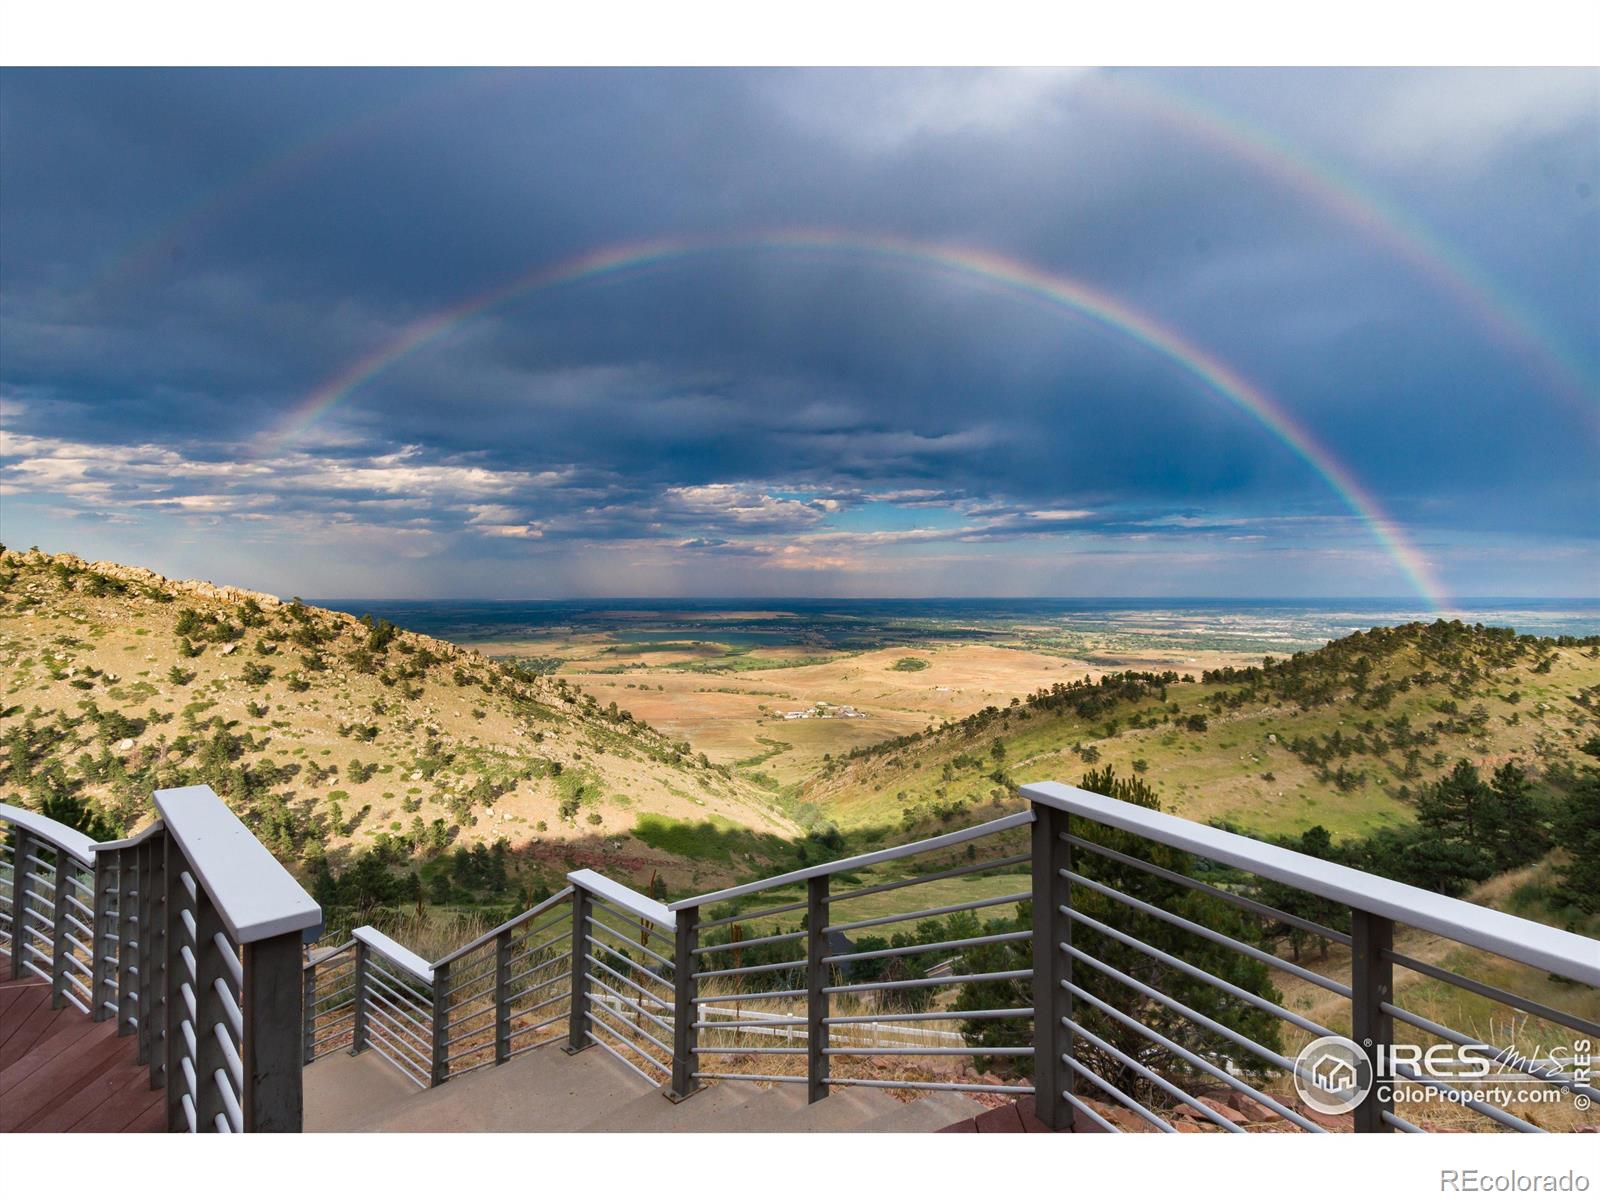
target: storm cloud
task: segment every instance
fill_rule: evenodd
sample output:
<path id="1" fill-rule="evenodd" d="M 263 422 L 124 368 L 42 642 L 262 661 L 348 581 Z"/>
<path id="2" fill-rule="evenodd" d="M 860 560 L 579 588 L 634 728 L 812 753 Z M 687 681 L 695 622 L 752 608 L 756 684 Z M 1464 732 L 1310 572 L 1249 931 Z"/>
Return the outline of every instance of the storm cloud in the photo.
<path id="1" fill-rule="evenodd" d="M 0 538 L 309 595 L 817 594 L 1404 595 L 1415 585 L 1367 520 L 1380 512 L 1452 595 L 1595 595 L 1599 580 L 1600 74 L 1592 71 L 4 71 L 0 82 Z M 1358 487 L 1354 505 L 1308 457 L 1170 353 L 994 273 L 948 269 L 950 258 L 1013 262 L 1133 312 L 1246 380 Z M 511 282 L 598 252 L 668 239 L 697 247 L 524 288 Z"/>

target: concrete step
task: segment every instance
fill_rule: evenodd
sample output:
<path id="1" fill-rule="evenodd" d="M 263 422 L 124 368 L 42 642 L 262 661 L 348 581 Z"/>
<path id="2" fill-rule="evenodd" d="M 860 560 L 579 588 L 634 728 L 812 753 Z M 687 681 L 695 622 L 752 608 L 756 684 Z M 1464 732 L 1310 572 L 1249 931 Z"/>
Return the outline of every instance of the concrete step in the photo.
<path id="1" fill-rule="evenodd" d="M 422 1091 L 375 1053 L 328 1055 L 305 1072 L 306 1131 L 505 1132 L 785 1132 L 932 1131 L 974 1115 L 982 1106 L 957 1094 L 932 1094 L 907 1104 L 881 1089 L 841 1088 L 817 1104 L 807 1104 L 804 1087 L 718 1080 L 677 1104 L 603 1051 L 594 1048 L 568 1056 L 559 1045 L 549 1045 L 500 1065 L 480 1069 Z"/>
<path id="2" fill-rule="evenodd" d="M 860 1132 L 933 1132 L 960 1121 L 972 1118 L 987 1109 L 973 1097 L 951 1092 L 927 1093 L 911 1103 L 898 1104 L 897 1110 L 886 1112 L 861 1126 Z"/>

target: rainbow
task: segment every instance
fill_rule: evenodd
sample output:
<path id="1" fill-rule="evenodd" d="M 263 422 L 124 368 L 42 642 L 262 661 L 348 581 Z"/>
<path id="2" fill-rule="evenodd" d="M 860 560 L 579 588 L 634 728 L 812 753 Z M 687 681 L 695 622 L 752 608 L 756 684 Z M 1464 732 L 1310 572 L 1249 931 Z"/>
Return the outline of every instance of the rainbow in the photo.
<path id="1" fill-rule="evenodd" d="M 1135 342 L 1181 368 L 1212 393 L 1245 412 L 1309 465 L 1363 522 L 1420 597 L 1436 612 L 1450 611 L 1446 593 L 1427 562 L 1369 491 L 1283 407 L 1216 357 L 1145 314 L 1081 282 L 987 251 L 886 236 L 869 237 L 827 230 L 796 230 L 714 238 L 670 237 L 599 249 L 560 263 L 535 269 L 412 323 L 390 341 L 344 367 L 302 401 L 280 427 L 264 439 L 263 450 L 276 449 L 302 433 L 351 394 L 389 368 L 466 321 L 513 298 L 661 264 L 727 251 L 820 251 L 846 253 L 936 269 L 956 277 L 1002 287 L 1012 293 L 1076 315 Z"/>
<path id="2" fill-rule="evenodd" d="M 1576 408 L 1592 428 L 1600 428 L 1600 383 L 1574 353 L 1541 327 L 1533 312 L 1429 228 L 1355 179 L 1268 131 L 1195 96 L 1164 87 L 1147 76 L 1115 73 L 1099 76 L 1099 87 L 1112 103 L 1160 122 L 1193 139 L 1249 163 L 1253 168 L 1335 215 L 1412 267 L 1465 311 L 1509 353 Z"/>

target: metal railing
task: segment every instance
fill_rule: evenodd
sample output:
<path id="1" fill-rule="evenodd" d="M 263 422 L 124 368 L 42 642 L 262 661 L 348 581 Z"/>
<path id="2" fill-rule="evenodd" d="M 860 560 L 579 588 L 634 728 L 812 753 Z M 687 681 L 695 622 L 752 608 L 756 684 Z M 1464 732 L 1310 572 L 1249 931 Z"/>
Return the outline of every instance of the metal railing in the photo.
<path id="1" fill-rule="evenodd" d="M 209 788 L 193 787 L 156 791 L 157 823 L 133 838 L 99 844 L 61 823 L 9 805 L 0 805 L 8 842 L 0 863 L 5 878 L 6 944 L 14 980 L 27 971 L 48 984 L 55 1008 L 71 1003 L 95 1021 L 116 1019 L 118 1036 L 136 1036 L 138 1061 L 149 1066 L 150 1087 L 166 1092 L 168 1129 L 189 1132 L 298 1131 L 301 1127 L 302 932 L 320 926 L 321 910 Z"/>
<path id="2" fill-rule="evenodd" d="M 1421 1130 L 1393 1099 L 1393 1084 L 1412 1084 L 1478 1123 L 1531 1132 L 1539 1123 L 1394 1057 L 1397 1023 L 1455 1047 L 1475 1047 L 1509 1074 L 1590 1101 L 1600 1098 L 1582 1069 L 1554 1054 L 1526 1051 L 1527 1026 L 1498 1046 L 1397 1001 L 1396 978 L 1440 984 L 1579 1039 L 1600 1037 L 1596 1021 L 1395 948 L 1396 926 L 1553 974 L 1579 990 L 1600 987 L 1600 942 L 1076 788 L 1046 782 L 1021 789 L 1031 807 L 994 822 L 661 905 L 592 871 L 574 871 L 559 894 L 430 964 L 369 926 L 305 963 L 303 1007 L 306 1062 L 339 1048 L 375 1050 L 422 1088 L 560 1040 L 570 1054 L 597 1046 L 679 1101 L 718 1079 L 805 1086 L 812 1102 L 840 1086 L 1032 1096 L 1037 1117 L 1049 1126 L 1172 1131 L 1191 1120 L 1242 1133 L 1247 1125 L 1321 1132 L 1341 1126 L 1293 1099 L 1293 1082 L 1307 1074 L 1284 1047 L 1289 1041 L 1347 1033 L 1373 1066 L 1372 1085 L 1348 1124 L 1358 1131 Z M 965 1060 L 981 1069 L 977 1077 L 880 1072 L 887 1062 Z M 1300 938 L 1331 948 L 1316 969 L 1299 960 Z M 1302 989 L 1292 1005 L 1277 989 Z"/>
<path id="3" fill-rule="evenodd" d="M 1396 927 L 1422 932 L 1560 977 L 1576 989 L 1600 987 L 1600 942 L 1143 807 L 1052 782 L 1021 788 L 1033 806 L 1037 1114 L 1058 1128 L 1081 1118 L 1100 1128 L 1122 1132 L 1084 1099 L 1094 1091 L 1155 1130 L 1173 1131 L 1170 1106 L 1181 1103 L 1197 1118 L 1236 1133 L 1241 1124 L 1195 1093 L 1202 1084 L 1227 1087 L 1303 1131 L 1324 1132 L 1328 1124 L 1262 1086 L 1264 1079 L 1315 1078 L 1278 1044 L 1283 1030 L 1299 1038 L 1346 1037 L 1365 1056 L 1371 1079 L 1351 1113 L 1354 1130 L 1419 1132 L 1423 1126 L 1396 1111 L 1397 1084 L 1409 1085 L 1443 1105 L 1471 1112 L 1479 1123 L 1525 1132 L 1542 1131 L 1536 1122 L 1483 1099 L 1471 1083 L 1431 1075 L 1398 1053 L 1397 1021 L 1443 1043 L 1472 1048 L 1518 1078 L 1592 1101 L 1600 1094 L 1548 1053 L 1492 1044 L 1396 1004 L 1396 968 L 1465 992 L 1584 1039 L 1600 1037 L 1598 1023 L 1395 950 Z M 1341 980 L 1274 953 L 1275 935 L 1289 930 L 1340 949 Z M 1308 985 L 1327 1001 L 1292 1008 L 1278 1002 L 1272 980 Z M 1262 882 L 1316 902 L 1294 913 L 1259 899 Z M 1201 870 L 1229 875 L 1223 883 L 1196 879 Z M 1168 949 L 1149 944 L 1165 932 Z"/>

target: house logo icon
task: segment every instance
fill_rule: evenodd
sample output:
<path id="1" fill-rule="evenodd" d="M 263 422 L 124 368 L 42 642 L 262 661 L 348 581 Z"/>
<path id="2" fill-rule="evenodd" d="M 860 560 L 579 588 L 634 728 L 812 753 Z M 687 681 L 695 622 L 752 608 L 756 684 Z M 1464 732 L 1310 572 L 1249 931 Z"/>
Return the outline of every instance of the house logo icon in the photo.
<path id="1" fill-rule="evenodd" d="M 1372 1086 L 1373 1076 L 1372 1065 L 1365 1052 L 1352 1040 L 1339 1036 L 1325 1036 L 1312 1041 L 1299 1054 L 1294 1065 L 1294 1082 L 1301 1099 L 1315 1111 L 1329 1115 L 1338 1115 L 1352 1111 L 1365 1099 Z"/>

